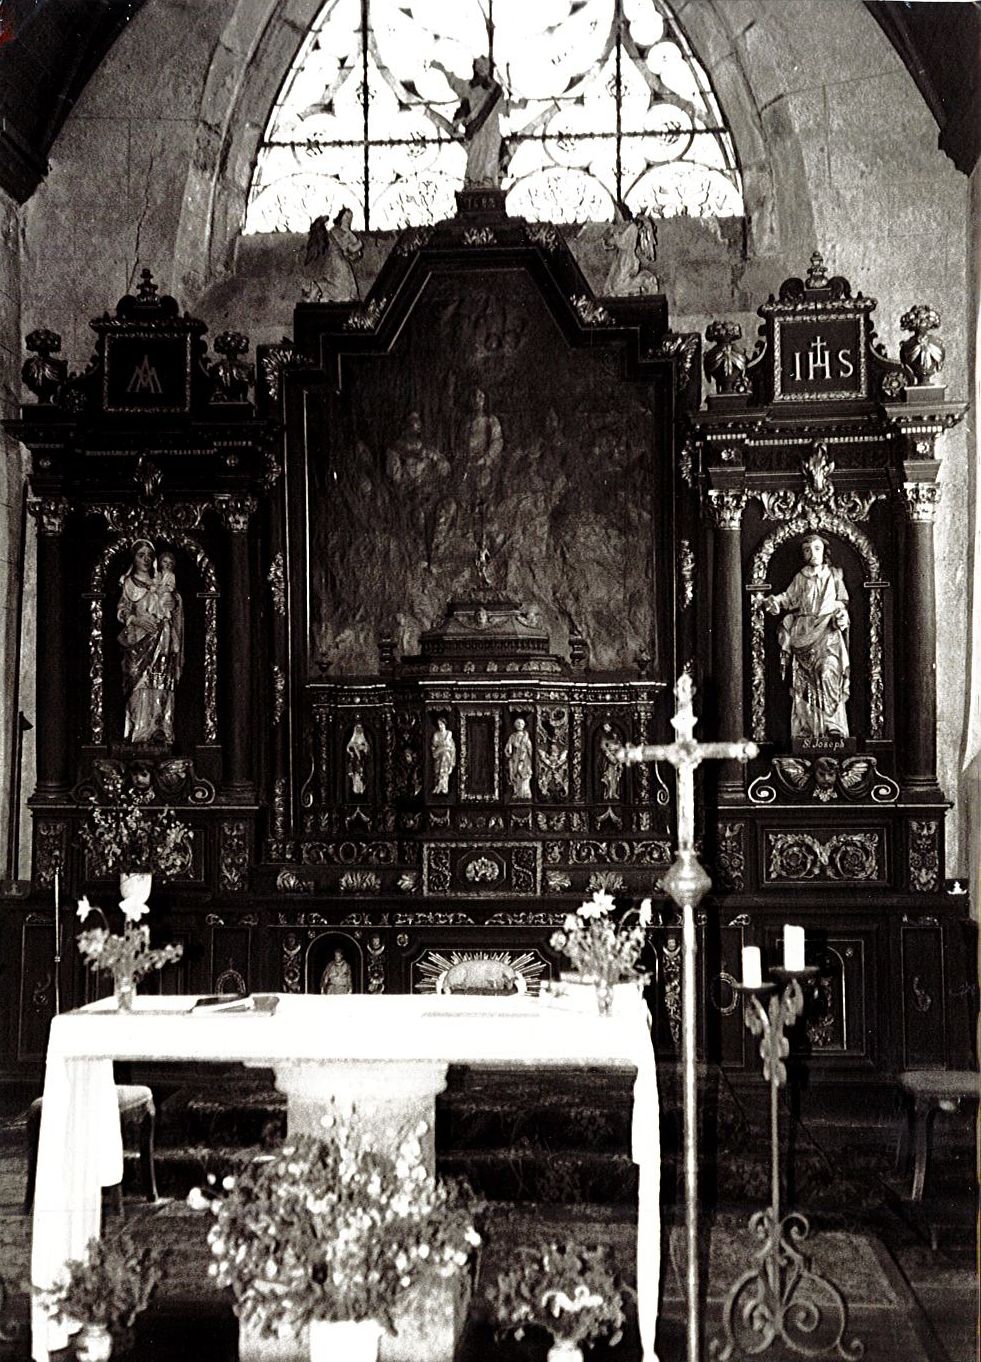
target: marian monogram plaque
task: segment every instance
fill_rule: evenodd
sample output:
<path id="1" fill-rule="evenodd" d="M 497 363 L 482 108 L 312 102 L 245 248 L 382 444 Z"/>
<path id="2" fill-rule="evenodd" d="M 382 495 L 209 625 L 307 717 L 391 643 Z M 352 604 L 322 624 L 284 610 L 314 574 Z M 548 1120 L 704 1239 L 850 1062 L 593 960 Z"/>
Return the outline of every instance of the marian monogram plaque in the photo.
<path id="1" fill-rule="evenodd" d="M 155 335 L 148 332 L 111 333 L 106 336 L 103 398 L 105 411 L 123 413 L 152 412 L 182 412 L 190 410 L 191 390 L 191 334 Z"/>

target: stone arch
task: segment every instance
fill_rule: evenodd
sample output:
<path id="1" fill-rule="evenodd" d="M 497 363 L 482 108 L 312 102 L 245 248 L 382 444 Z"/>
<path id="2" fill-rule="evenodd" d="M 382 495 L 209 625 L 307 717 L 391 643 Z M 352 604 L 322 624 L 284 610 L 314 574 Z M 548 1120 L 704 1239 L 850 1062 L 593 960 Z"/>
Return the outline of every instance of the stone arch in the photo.
<path id="1" fill-rule="evenodd" d="M 785 5 L 801 22 L 789 24 L 771 0 L 747 0 L 739 9 L 739 29 L 733 27 L 733 12 L 724 0 L 682 0 L 673 6 L 676 17 L 707 72 L 733 136 L 742 174 L 747 211 L 746 248 L 754 254 L 798 259 L 813 250 L 819 234 L 814 208 L 815 188 L 801 135 L 805 111 L 799 107 L 804 91 L 789 91 L 785 74 L 812 60 L 827 69 L 843 47 L 840 25 L 852 28 L 858 49 L 875 42 L 889 48 L 880 30 L 857 0 L 832 0 L 836 15 L 818 27 L 804 22 L 796 4 Z M 196 142 L 186 176 L 174 256 L 184 267 L 178 285 L 185 298 L 196 297 L 233 265 L 257 149 L 278 91 L 323 0 L 292 0 L 288 15 L 283 0 L 236 0 L 213 54 L 198 110 Z"/>

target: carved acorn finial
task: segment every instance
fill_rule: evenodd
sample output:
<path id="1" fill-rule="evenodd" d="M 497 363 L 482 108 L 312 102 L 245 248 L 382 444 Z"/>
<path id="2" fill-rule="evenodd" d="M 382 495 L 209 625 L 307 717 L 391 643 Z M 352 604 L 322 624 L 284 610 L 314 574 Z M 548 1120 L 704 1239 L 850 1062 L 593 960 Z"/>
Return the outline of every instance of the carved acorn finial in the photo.
<path id="1" fill-rule="evenodd" d="M 715 381 L 717 393 L 745 393 L 749 391 L 749 384 L 746 375 L 748 360 L 746 353 L 737 343 L 742 338 L 742 327 L 737 323 L 721 320 L 710 323 L 705 332 L 706 339 L 712 343 L 712 348 L 707 351 L 703 362 L 706 376 Z"/>
<path id="2" fill-rule="evenodd" d="M 62 359 L 52 358 L 60 351 L 62 342 L 61 336 L 52 330 L 40 328 L 29 333 L 25 339 L 26 348 L 34 354 L 23 365 L 21 373 L 25 386 L 34 394 L 41 405 L 51 405 L 56 402 L 67 377 L 67 363 Z"/>
<path id="3" fill-rule="evenodd" d="M 928 385 L 942 370 L 945 358 L 945 348 L 940 337 L 931 337 L 928 333 L 939 328 L 941 321 L 939 314 L 932 306 L 920 303 L 915 305 L 900 318 L 900 328 L 914 333 L 900 344 L 900 356 L 904 368 L 916 386 Z"/>

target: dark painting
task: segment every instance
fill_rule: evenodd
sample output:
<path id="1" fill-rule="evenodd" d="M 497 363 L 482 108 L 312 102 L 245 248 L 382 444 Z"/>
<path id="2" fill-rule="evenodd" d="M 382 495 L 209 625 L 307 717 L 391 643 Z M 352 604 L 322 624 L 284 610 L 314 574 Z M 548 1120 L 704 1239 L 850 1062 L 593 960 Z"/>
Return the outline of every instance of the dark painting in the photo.
<path id="1" fill-rule="evenodd" d="M 580 631 L 588 641 L 591 667 L 601 670 L 632 668 L 639 654 L 657 655 L 654 633 L 654 426 L 649 385 L 623 381 L 618 351 L 570 350 L 530 281 L 520 270 L 493 275 L 444 274 L 431 279 L 390 355 L 345 358 L 341 390 L 331 406 L 322 450 L 310 446 L 308 477 L 310 550 L 310 653 L 331 674 L 375 673 L 380 635 L 391 634 L 400 655 L 417 652 L 421 633 L 439 623 L 449 600 L 474 595 L 506 595 L 540 613 L 556 652 L 566 655 L 570 632 Z"/>

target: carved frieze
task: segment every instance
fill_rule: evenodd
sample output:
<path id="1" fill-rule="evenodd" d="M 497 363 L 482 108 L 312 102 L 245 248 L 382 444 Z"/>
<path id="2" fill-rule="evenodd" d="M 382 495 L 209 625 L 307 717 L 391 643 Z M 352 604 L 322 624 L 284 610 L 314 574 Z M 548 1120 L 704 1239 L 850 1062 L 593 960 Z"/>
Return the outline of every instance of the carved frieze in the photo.
<path id="1" fill-rule="evenodd" d="M 766 832 L 767 857 L 766 873 L 769 882 L 781 880 L 800 882 L 820 881 L 859 882 L 882 881 L 882 833 L 877 829 L 820 836 L 803 832 Z"/>
<path id="2" fill-rule="evenodd" d="M 909 819 L 909 846 L 908 855 L 909 887 L 912 892 L 935 892 L 940 885 L 939 824 L 935 819 Z"/>
<path id="3" fill-rule="evenodd" d="M 682 943 L 680 938 L 669 934 L 660 950 L 661 970 L 664 983 L 663 995 L 665 1008 L 668 1018 L 670 1033 L 675 1047 L 679 1045 L 681 1026 L 681 981 Z"/>
<path id="4" fill-rule="evenodd" d="M 382 884 L 381 877 L 377 872 L 368 870 L 349 870 L 342 873 L 339 882 L 339 888 L 341 893 L 379 893 Z"/>
<path id="5" fill-rule="evenodd" d="M 284 935 L 281 948 L 282 954 L 282 975 L 284 991 L 290 993 L 302 993 L 302 959 L 303 943 L 297 933 L 291 931 Z"/>
<path id="6" fill-rule="evenodd" d="M 487 892 L 487 881 L 479 884 L 468 873 L 468 867 L 474 864 L 475 851 L 472 843 L 441 842 L 424 844 L 422 850 L 422 893 L 428 895 L 444 895 L 452 893 L 461 897 L 478 897 Z M 485 843 L 476 859 L 486 859 L 499 871 L 492 883 L 492 888 L 524 897 L 541 893 L 542 847 L 540 843 L 503 841 Z"/>
<path id="7" fill-rule="evenodd" d="M 736 892 L 743 892 L 745 885 L 744 877 L 745 865 L 744 838 L 745 825 L 739 821 L 719 824 L 719 839 L 718 862 L 721 887 Z"/>
<path id="8" fill-rule="evenodd" d="M 770 770 L 752 781 L 747 792 L 752 803 L 771 804 L 780 796 L 803 801 L 814 800 L 826 803 L 842 798 L 857 802 L 868 799 L 877 804 L 892 804 L 898 799 L 899 787 L 894 779 L 877 770 L 877 758 L 865 754 L 841 757 L 824 754 L 811 759 L 793 756 L 777 756 L 772 759 Z"/>
<path id="9" fill-rule="evenodd" d="M 568 762 L 570 741 L 569 710 L 564 706 L 541 706 L 536 713 L 536 780 L 540 796 L 545 799 L 564 800 L 568 798 L 569 788 Z"/>
<path id="10" fill-rule="evenodd" d="M 56 869 L 60 869 L 63 875 L 67 860 L 68 838 L 68 824 L 64 821 L 37 817 L 35 824 L 34 879 L 36 886 L 47 888 L 53 886 Z"/>
<path id="11" fill-rule="evenodd" d="M 222 892 L 244 892 L 248 886 L 250 858 L 250 841 L 248 833 L 248 826 L 244 820 L 222 820 L 219 826 L 219 879 Z"/>
<path id="12" fill-rule="evenodd" d="M 690 540 L 682 539 L 679 546 L 678 565 L 682 585 L 681 590 L 681 604 L 683 609 L 689 609 L 694 599 L 694 587 L 696 560 Z"/>

